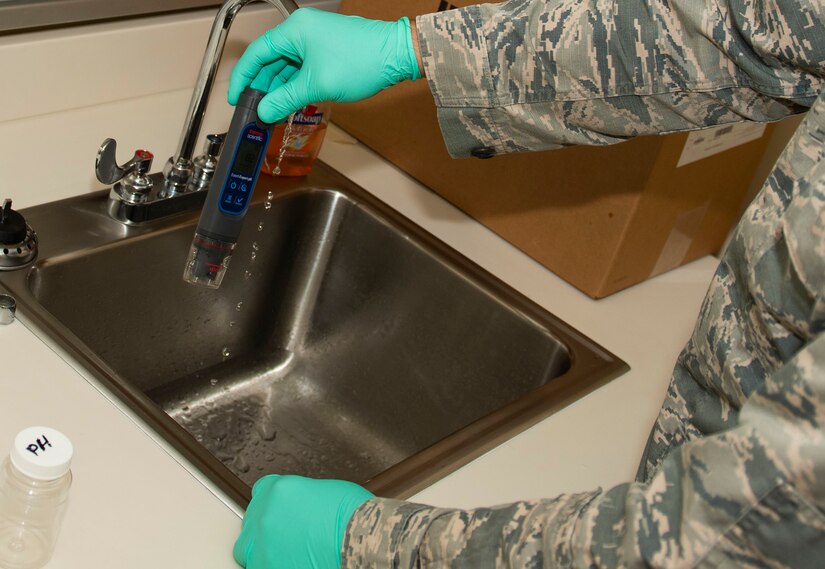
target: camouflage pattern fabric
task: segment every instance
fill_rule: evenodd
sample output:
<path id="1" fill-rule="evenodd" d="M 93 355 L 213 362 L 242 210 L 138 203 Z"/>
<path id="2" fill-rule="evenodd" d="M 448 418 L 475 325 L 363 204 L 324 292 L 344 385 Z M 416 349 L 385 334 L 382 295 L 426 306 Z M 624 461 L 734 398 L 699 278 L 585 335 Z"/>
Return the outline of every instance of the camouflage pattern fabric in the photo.
<path id="1" fill-rule="evenodd" d="M 761 191 L 743 217 L 712 281 L 692 337 L 678 360 L 665 401 L 650 438 L 637 481 L 606 490 L 472 510 L 446 509 L 380 498 L 365 502 L 350 520 L 342 552 L 342 568 L 394 567 L 403 568 L 674 567 L 825 568 L 825 94 L 821 95 L 825 70 L 825 8 L 818 0 L 634 2 L 540 1 L 519 0 L 422 17 L 418 21 L 426 67 L 449 145 L 458 156 L 482 144 L 503 152 L 546 148 L 551 144 L 612 142 L 639 133 L 688 129 L 744 119 L 771 120 L 813 105 Z"/>
<path id="2" fill-rule="evenodd" d="M 825 5 L 821 0 L 549 0 L 513 0 L 503 4 L 489 4 L 417 18 L 424 69 L 438 108 L 439 119 L 449 151 L 455 157 L 467 157 L 474 148 L 487 147 L 499 153 L 550 149 L 561 145 L 614 143 L 637 135 L 686 130 L 745 120 L 774 121 L 812 106 L 825 75 L 823 36 Z"/>

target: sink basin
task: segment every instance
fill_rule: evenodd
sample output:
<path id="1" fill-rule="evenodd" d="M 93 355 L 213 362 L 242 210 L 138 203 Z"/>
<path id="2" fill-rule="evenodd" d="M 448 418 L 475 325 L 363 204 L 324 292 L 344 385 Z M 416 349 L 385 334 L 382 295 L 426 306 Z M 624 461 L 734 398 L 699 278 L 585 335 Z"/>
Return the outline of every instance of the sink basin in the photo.
<path id="1" fill-rule="evenodd" d="M 0 286 L 16 297 L 23 316 L 64 348 L 236 501 L 245 505 L 255 479 L 272 472 L 353 480 L 384 496 L 405 497 L 620 374 L 628 366 L 603 349 L 321 163 L 307 179 L 273 179 L 263 175 L 223 286 L 217 291 L 187 284 L 180 278 L 198 213 L 131 228 L 107 218 L 105 193 L 75 198 L 22 211 L 40 237 L 41 254 L 32 268 L 0 274 Z"/>

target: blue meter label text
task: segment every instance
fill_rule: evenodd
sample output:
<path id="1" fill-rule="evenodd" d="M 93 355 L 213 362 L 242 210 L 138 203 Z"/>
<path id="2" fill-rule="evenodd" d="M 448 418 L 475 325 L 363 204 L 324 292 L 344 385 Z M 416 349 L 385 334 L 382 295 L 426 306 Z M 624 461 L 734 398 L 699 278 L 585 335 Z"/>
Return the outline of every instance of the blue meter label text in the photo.
<path id="1" fill-rule="evenodd" d="M 241 215 L 246 211 L 256 182 L 268 140 L 268 133 L 257 128 L 254 123 L 250 123 L 244 129 L 235 153 L 231 167 L 220 196 L 219 207 L 222 212 L 231 215 Z"/>

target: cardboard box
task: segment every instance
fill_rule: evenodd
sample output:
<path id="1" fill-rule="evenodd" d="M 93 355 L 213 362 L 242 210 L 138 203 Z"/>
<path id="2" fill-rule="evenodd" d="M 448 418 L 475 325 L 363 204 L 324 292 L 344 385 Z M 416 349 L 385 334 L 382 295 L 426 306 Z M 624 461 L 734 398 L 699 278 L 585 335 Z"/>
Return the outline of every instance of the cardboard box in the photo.
<path id="1" fill-rule="evenodd" d="M 717 253 L 741 213 L 744 201 L 772 129 L 763 125 L 745 124 L 695 132 L 639 138 L 608 147 L 574 147 L 551 151 L 500 156 L 487 160 L 450 158 L 439 130 L 433 98 L 425 81 L 397 85 L 364 102 L 337 105 L 332 114 L 333 122 L 591 297 L 601 298 L 705 255 Z M 467 0 L 342 0 L 340 12 L 388 20 L 474 3 Z"/>

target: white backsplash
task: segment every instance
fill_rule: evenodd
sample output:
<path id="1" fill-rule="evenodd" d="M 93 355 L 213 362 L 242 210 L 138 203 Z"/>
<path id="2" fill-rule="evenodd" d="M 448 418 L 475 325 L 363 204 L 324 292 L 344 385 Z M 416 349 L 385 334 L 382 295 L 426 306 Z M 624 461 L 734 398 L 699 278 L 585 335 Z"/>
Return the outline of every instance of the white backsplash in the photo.
<path id="1" fill-rule="evenodd" d="M 192 12 L 0 36 L 0 77 L 4 78 L 0 95 L 0 199 L 12 198 L 16 207 L 25 207 L 101 189 L 93 173 L 96 150 L 106 137 L 118 140 L 118 160 L 124 163 L 138 147 L 148 149 L 156 155 L 152 170 L 157 172 L 175 151 L 214 14 L 211 9 Z M 263 4 L 245 8 L 238 16 L 230 34 L 201 135 L 226 130 L 232 109 L 224 100 L 229 72 L 247 44 L 281 19 L 275 11 Z"/>

